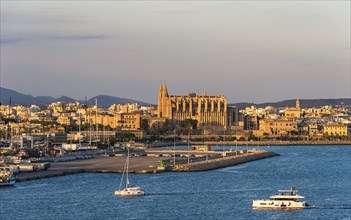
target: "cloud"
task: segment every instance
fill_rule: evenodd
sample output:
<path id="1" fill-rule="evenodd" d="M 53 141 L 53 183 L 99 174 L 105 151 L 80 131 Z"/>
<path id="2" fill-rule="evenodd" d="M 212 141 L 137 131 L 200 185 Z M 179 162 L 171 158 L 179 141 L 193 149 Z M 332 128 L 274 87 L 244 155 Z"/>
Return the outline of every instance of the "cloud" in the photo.
<path id="1" fill-rule="evenodd" d="M 0 43 L 3 44 L 13 44 L 18 43 L 24 41 L 24 38 L 22 37 L 14 37 L 10 38 L 1 38 L 1 39 Z"/>
<path id="2" fill-rule="evenodd" d="M 61 41 L 68 40 L 91 40 L 102 39 L 107 38 L 107 35 L 58 35 L 56 36 L 48 36 L 47 38 L 51 40 L 63 40 Z"/>
<path id="3" fill-rule="evenodd" d="M 146 9 L 148 10 L 144 10 L 149 13 L 160 14 L 188 14 L 199 13 L 199 11 L 188 9 Z"/>
<path id="4" fill-rule="evenodd" d="M 34 37 L 25 38 L 23 37 L 5 37 L 1 38 L 0 44 L 6 45 L 7 44 L 14 44 L 25 41 L 31 41 L 41 39 L 51 40 L 64 41 L 84 40 L 94 40 L 103 39 L 109 37 L 106 35 L 91 35 L 87 34 L 89 35 L 55 35 L 39 37 L 40 36 Z"/>

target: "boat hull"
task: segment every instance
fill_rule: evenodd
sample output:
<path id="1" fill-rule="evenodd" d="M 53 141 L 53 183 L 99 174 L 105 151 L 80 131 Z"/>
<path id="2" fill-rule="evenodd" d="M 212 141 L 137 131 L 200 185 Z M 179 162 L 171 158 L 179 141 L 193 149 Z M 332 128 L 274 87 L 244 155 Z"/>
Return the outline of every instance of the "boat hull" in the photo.
<path id="1" fill-rule="evenodd" d="M 0 187 L 5 186 L 13 186 L 15 184 L 16 180 L 12 180 L 8 182 L 0 182 Z"/>
<path id="2" fill-rule="evenodd" d="M 145 195 L 145 192 L 132 192 L 126 191 L 128 192 L 124 191 L 118 191 L 120 190 L 116 191 L 115 190 L 115 195 L 118 196 L 141 196 Z"/>
<path id="3" fill-rule="evenodd" d="M 288 201 L 270 200 L 254 200 L 253 203 L 252 208 L 255 209 L 301 209 L 306 208 L 306 206 L 305 202 L 292 201 Z"/>

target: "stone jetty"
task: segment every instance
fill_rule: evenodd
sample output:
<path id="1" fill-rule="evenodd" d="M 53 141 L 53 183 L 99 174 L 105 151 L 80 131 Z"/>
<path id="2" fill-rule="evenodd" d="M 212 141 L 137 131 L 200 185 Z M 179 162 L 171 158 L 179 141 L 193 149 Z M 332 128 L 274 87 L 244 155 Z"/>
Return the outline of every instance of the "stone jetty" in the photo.
<path id="1" fill-rule="evenodd" d="M 214 159 L 195 162 L 187 164 L 180 164 L 173 166 L 169 167 L 165 170 L 176 172 L 187 172 L 204 171 L 216 169 L 231 166 L 248 162 L 262 159 L 270 157 L 279 156 L 279 154 L 272 152 L 264 150 L 252 150 L 254 151 L 250 151 L 246 154 L 242 154 L 224 157 Z"/>

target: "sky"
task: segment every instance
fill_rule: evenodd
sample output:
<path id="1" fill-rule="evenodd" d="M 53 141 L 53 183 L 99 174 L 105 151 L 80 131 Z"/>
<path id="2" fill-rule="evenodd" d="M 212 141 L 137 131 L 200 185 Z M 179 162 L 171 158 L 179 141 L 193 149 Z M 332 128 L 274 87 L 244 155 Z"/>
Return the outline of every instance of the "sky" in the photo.
<path id="1" fill-rule="evenodd" d="M 229 103 L 244 102 L 260 103 L 290 99 L 341 98 L 350 98 L 350 1 L 166 1 L 52 1 L 1 1 L 1 67 L 1 86 L 26 94 L 37 96 L 52 96 L 57 98 L 64 95 L 77 99 L 82 99 L 104 94 L 143 101 L 155 104 L 160 83 L 166 81 L 169 94 L 180 95 L 195 92 L 201 95 L 205 89 L 208 94 L 214 95 L 225 94 Z"/>

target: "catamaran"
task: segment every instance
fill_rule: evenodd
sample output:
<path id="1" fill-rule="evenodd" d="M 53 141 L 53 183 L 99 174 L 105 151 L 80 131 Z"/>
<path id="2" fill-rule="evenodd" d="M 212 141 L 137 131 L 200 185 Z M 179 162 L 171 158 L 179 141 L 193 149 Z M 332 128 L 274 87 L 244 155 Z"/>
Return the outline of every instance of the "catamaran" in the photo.
<path id="1" fill-rule="evenodd" d="M 254 200 L 252 205 L 253 209 L 279 209 L 283 208 L 290 209 L 300 209 L 305 208 L 309 205 L 303 201 L 298 201 L 298 199 L 301 199 L 305 197 L 297 194 L 298 190 L 297 191 L 295 187 L 293 187 L 289 190 L 279 190 L 277 195 L 271 196 L 270 195 L 270 199 L 258 200 Z"/>
<path id="2" fill-rule="evenodd" d="M 145 195 L 145 193 L 141 187 L 131 185 L 129 181 L 129 175 L 128 177 L 129 169 L 129 147 L 125 166 L 120 183 L 118 190 L 115 191 L 115 195 L 118 196 L 140 196 Z M 126 184 L 124 189 L 120 189 L 122 188 L 124 174 L 126 174 Z"/>

